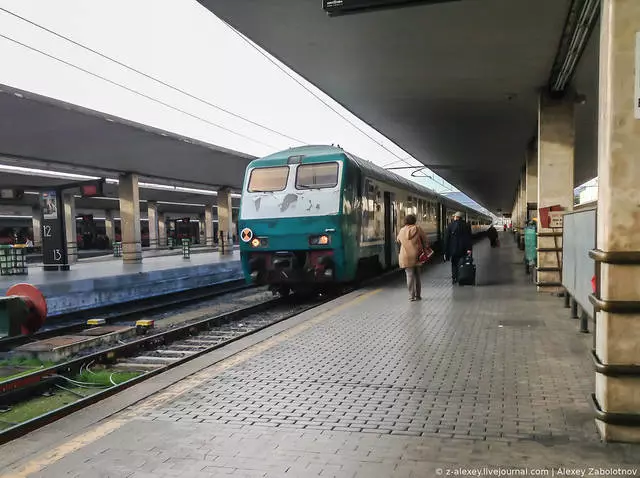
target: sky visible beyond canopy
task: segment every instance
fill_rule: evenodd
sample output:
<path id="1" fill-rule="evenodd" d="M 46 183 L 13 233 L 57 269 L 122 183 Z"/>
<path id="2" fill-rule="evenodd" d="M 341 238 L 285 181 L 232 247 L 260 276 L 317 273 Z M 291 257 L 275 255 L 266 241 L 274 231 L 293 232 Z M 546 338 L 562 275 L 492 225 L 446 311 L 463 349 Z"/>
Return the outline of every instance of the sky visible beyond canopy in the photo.
<path id="1" fill-rule="evenodd" d="M 418 161 L 212 14 L 194 0 L 111 0 L 107 2 L 80 0 L 0 0 L 0 83 L 30 91 L 227 148 L 258 156 L 302 144 L 339 144 L 346 150 L 384 167 L 421 165 Z M 151 76 L 146 77 L 12 15 L 6 10 Z M 424 171 L 435 179 L 421 178 L 418 182 L 439 192 L 458 191 L 429 170 Z M 160 84 L 152 78 L 186 91 L 187 95 Z M 397 170 L 402 176 L 410 177 L 411 170 Z"/>

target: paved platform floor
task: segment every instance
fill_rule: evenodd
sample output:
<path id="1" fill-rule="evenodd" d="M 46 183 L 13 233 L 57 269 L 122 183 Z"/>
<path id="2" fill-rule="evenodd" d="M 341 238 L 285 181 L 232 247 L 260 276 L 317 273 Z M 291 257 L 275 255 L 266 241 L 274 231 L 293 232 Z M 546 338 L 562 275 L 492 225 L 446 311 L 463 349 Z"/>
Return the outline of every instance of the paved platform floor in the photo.
<path id="1" fill-rule="evenodd" d="M 448 263 L 431 266 L 423 274 L 423 302 L 409 302 L 402 279 L 353 293 L 253 337 L 253 343 L 235 344 L 225 357 L 222 350 L 201 358 L 200 369 L 190 368 L 182 381 L 159 384 L 146 400 L 138 385 L 118 396 L 115 402 L 104 402 L 0 448 L 0 465 L 7 476 L 158 477 L 265 476 L 269 477 L 310 476 L 365 477 L 498 476 L 621 476 L 618 467 L 640 474 L 640 446 L 600 443 L 587 399 L 594 386 L 594 374 L 588 354 L 593 337 L 580 333 L 557 297 L 537 294 L 525 276 L 519 253 L 509 236 L 502 236 L 502 248 L 491 250 L 486 242 L 477 246 L 478 287 L 451 286 Z"/>

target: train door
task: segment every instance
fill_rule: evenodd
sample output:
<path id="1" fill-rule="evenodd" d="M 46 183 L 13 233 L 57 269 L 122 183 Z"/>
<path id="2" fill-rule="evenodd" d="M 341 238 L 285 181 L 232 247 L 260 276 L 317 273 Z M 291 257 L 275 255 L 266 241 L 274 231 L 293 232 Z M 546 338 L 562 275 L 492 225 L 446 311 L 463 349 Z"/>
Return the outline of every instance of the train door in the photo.
<path id="1" fill-rule="evenodd" d="M 394 254 L 395 250 L 394 244 L 397 236 L 397 208 L 394 194 L 389 192 L 384 192 L 384 243 L 385 265 L 386 268 L 390 268 L 398 261 Z"/>
<path id="2" fill-rule="evenodd" d="M 440 201 L 437 205 L 437 210 L 436 212 L 438 229 L 437 234 L 437 239 L 439 243 L 442 243 L 445 229 L 446 229 L 446 225 L 444 223 L 444 206 Z"/>

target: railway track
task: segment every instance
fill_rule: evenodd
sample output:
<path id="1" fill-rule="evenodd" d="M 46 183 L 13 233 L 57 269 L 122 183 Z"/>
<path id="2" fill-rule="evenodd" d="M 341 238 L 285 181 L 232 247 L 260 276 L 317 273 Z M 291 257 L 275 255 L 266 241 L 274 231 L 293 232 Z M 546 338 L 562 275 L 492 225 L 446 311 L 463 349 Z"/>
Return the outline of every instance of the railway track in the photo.
<path id="1" fill-rule="evenodd" d="M 107 324 L 122 321 L 131 320 L 160 311 L 179 306 L 185 306 L 189 304 L 215 298 L 225 294 L 249 289 L 254 287 L 246 284 L 244 280 L 235 280 L 216 285 L 169 294 L 162 296 L 143 299 L 137 301 L 75 312 L 52 317 L 53 325 L 45 324 L 45 329 L 31 335 L 22 335 L 0 339 L 0 352 L 7 352 L 18 346 L 62 335 L 74 334 L 87 328 L 86 322 L 88 318 L 97 319 L 104 319 Z"/>
<path id="2" fill-rule="evenodd" d="M 335 297 L 327 297 L 309 302 L 295 303 L 301 299 L 295 297 L 289 298 L 279 298 L 203 319 L 151 334 L 56 365 L 29 373 L 0 383 L 0 410 L 42 394 L 50 390 L 80 383 L 73 378 L 89 366 L 105 368 L 113 372 L 112 376 L 130 370 L 141 372 L 138 376 L 119 384 L 110 379 L 113 386 L 97 391 L 69 404 L 24 422 L 15 424 L 0 432 L 0 445 L 7 442 L 101 400 L 140 382 L 246 336 L 318 306 Z"/>

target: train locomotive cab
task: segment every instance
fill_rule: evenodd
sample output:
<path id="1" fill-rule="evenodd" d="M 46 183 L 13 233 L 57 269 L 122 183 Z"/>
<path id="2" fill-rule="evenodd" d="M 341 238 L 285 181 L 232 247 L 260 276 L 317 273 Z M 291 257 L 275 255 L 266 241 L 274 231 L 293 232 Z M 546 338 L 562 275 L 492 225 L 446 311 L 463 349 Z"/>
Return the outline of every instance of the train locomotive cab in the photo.
<path id="1" fill-rule="evenodd" d="M 301 155 L 291 151 L 277 154 L 253 161 L 247 168 L 242 195 L 239 225 L 241 258 L 245 276 L 249 282 L 259 285 L 270 285 L 273 290 L 285 294 L 290 291 L 316 290 L 340 280 L 343 274 L 341 267 L 343 258 L 341 226 L 342 214 L 342 182 L 345 156 L 336 152 L 328 153 L 324 150 L 314 151 L 306 148 Z"/>

